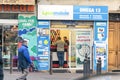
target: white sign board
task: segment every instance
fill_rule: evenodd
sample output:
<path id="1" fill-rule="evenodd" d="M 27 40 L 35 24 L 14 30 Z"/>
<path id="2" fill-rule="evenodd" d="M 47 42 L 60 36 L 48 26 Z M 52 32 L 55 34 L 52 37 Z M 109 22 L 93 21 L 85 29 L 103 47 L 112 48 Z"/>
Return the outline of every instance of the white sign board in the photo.
<path id="1" fill-rule="evenodd" d="M 67 5 L 62 5 L 64 6 L 58 5 L 38 5 L 38 19 L 41 20 L 73 20 L 73 6 Z"/>

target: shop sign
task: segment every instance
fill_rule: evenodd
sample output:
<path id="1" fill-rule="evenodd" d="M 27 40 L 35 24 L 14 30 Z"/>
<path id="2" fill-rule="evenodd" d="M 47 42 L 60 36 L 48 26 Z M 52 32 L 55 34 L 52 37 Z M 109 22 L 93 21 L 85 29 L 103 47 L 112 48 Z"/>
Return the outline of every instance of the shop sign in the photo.
<path id="1" fill-rule="evenodd" d="M 38 28 L 49 28 L 50 26 L 50 21 L 46 20 L 39 20 L 38 23 Z"/>
<path id="2" fill-rule="evenodd" d="M 44 20 L 89 20 L 100 21 L 104 21 L 108 20 L 108 7 L 106 6 L 81 6 L 65 5 L 38 5 L 38 19 L 41 20 L 41 19 Z"/>
<path id="3" fill-rule="evenodd" d="M 9 12 L 7 11 L 12 12 L 34 12 L 34 5 L 0 5 L 0 12 Z"/>
<path id="4" fill-rule="evenodd" d="M 35 0 L 0 0 L 0 4 L 10 4 L 10 5 L 14 4 L 17 5 L 15 4 L 19 5 L 17 4 L 22 5 L 35 5 Z"/>
<path id="5" fill-rule="evenodd" d="M 101 20 L 99 21 L 104 20 L 108 20 L 108 7 L 106 6 L 74 6 L 73 9 L 73 20 Z"/>
<path id="6" fill-rule="evenodd" d="M 38 19 L 49 20 L 72 20 L 73 18 L 73 6 L 69 6 L 61 5 L 63 6 L 57 5 L 38 5 Z"/>

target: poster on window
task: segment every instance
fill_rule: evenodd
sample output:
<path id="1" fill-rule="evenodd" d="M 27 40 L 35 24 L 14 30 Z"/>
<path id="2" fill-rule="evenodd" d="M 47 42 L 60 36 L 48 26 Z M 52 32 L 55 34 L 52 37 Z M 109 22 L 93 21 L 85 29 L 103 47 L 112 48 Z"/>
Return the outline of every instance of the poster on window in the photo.
<path id="1" fill-rule="evenodd" d="M 98 61 L 99 58 L 101 58 L 101 66 L 102 70 L 107 70 L 107 45 L 103 43 L 97 43 L 94 47 L 94 53 L 95 51 L 94 58 L 95 58 L 94 63 L 94 70 L 98 69 L 96 68 Z"/>
<path id="2" fill-rule="evenodd" d="M 83 64 L 85 56 L 86 55 L 91 58 L 92 44 L 91 46 L 92 39 L 91 34 L 91 30 L 89 29 L 85 29 L 81 30 L 77 30 L 76 33 L 76 68 L 82 68 L 83 70 Z"/>

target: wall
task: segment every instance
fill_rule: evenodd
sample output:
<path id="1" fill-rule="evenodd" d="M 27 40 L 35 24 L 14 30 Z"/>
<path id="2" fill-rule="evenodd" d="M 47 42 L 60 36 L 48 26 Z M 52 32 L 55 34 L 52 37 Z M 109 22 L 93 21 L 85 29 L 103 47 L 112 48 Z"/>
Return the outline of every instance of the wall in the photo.
<path id="1" fill-rule="evenodd" d="M 45 4 L 52 5 L 94 5 L 107 6 L 109 7 L 109 10 L 110 12 L 114 10 L 119 10 L 118 12 L 120 12 L 120 4 L 120 0 L 38 0 L 38 4 L 40 4 L 45 5 L 43 4 L 47 5 Z"/>

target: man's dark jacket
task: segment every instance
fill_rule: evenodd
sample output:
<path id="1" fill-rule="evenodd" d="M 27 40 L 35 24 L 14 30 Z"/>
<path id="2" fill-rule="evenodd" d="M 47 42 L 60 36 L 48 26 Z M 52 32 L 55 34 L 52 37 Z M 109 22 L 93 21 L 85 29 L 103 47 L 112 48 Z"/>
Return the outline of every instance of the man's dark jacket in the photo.
<path id="1" fill-rule="evenodd" d="M 0 47 L 0 80 L 3 80 L 4 75 L 3 72 L 3 67 L 2 54 L 2 47 Z"/>
<path id="2" fill-rule="evenodd" d="M 31 63 L 30 57 L 29 53 L 28 48 L 26 45 L 22 45 L 18 50 L 18 68 L 21 69 L 27 69 Z"/>

